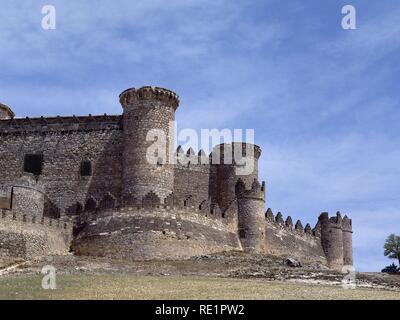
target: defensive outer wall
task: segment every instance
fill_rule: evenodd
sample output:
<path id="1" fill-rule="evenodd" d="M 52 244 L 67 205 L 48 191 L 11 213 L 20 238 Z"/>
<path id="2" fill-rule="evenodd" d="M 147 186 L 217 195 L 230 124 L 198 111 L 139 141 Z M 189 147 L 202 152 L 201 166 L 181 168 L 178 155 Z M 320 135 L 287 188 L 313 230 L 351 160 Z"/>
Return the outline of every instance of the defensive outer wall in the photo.
<path id="1" fill-rule="evenodd" d="M 327 213 L 321 214 L 314 228 L 299 221 L 293 223 L 291 216 L 284 219 L 281 213 L 273 214 L 271 209 L 266 210 L 266 184 L 258 181 L 258 161 L 261 155 L 261 147 L 247 143 L 222 144 L 215 147 L 210 156 L 201 150 L 197 153 L 192 149 L 186 151 L 179 147 L 175 150 L 172 122 L 179 104 L 179 97 L 170 90 L 154 87 L 125 90 L 120 96 L 123 115 L 17 118 L 8 106 L 0 103 L 0 256 L 36 257 L 47 254 L 65 254 L 71 251 L 75 254 L 139 260 L 156 259 L 184 259 L 192 256 L 236 250 L 252 253 L 294 257 L 306 262 L 323 264 L 338 270 L 344 265 L 352 265 L 352 221 L 338 214 L 330 219 Z M 154 141 L 147 139 L 150 130 L 163 131 L 167 148 L 164 153 L 157 154 L 155 162 L 148 162 L 147 152 Z M 27 154 L 42 160 L 40 170 L 34 174 L 26 172 Z M 252 170 L 244 174 L 237 174 L 243 164 L 241 160 L 252 164 Z"/>

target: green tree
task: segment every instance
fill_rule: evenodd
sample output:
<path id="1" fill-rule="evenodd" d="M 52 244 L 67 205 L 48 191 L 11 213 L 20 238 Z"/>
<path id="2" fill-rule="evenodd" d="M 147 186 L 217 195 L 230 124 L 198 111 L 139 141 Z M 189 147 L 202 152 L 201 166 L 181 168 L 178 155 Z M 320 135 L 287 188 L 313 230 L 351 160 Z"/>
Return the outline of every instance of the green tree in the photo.
<path id="1" fill-rule="evenodd" d="M 391 234 L 387 239 L 385 244 L 384 247 L 384 255 L 392 259 L 397 259 L 399 262 L 399 266 L 400 264 L 400 236 L 394 235 L 396 234 Z"/>

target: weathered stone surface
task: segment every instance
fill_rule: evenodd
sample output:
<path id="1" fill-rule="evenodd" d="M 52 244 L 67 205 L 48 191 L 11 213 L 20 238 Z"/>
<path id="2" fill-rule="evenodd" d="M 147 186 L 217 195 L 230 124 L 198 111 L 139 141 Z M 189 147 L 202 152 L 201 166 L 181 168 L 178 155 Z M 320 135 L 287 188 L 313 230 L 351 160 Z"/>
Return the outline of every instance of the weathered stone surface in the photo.
<path id="1" fill-rule="evenodd" d="M 137 260 L 187 258 L 192 256 L 241 249 L 234 227 L 227 224 L 222 218 L 216 219 L 200 215 L 190 210 L 168 210 L 160 208 L 145 208 L 141 209 L 133 208 L 108 212 L 105 216 L 86 223 L 83 229 L 73 243 L 73 249 L 76 254 L 84 255 L 105 256 L 122 259 Z"/>
<path id="2" fill-rule="evenodd" d="M 26 258 L 30 259 L 53 254 L 68 254 L 71 240 L 72 240 L 72 224 L 48 218 L 37 219 L 33 216 L 29 216 L 12 213 L 7 210 L 1 210 L 0 223 L 0 256 Z"/>
<path id="3" fill-rule="evenodd" d="M 132 260 L 181 258 L 218 252 L 237 250 L 261 254 L 286 255 L 302 261 L 327 264 L 334 269 L 353 262 L 352 251 L 352 221 L 339 215 L 333 218 L 323 214 L 314 230 L 298 221 L 293 229 L 292 217 L 285 220 L 279 211 L 275 218 L 271 210 L 265 211 L 265 183 L 258 182 L 258 161 L 261 155 L 261 148 L 253 144 L 237 142 L 217 145 L 209 157 L 204 151 L 173 149 L 175 112 L 179 105 L 179 97 L 170 90 L 154 87 L 125 90 L 120 96 L 123 114 L 110 116 L 15 118 L 11 109 L 0 103 L 0 208 L 2 216 L 0 220 L 0 254 L 9 256 L 32 257 L 50 253 L 65 254 L 73 237 L 72 249 L 77 254 L 123 258 Z M 165 133 L 166 152 L 153 151 L 153 161 L 149 161 L 149 148 L 157 140 L 148 135 L 152 132 Z M 243 174 L 243 166 L 251 167 Z"/>

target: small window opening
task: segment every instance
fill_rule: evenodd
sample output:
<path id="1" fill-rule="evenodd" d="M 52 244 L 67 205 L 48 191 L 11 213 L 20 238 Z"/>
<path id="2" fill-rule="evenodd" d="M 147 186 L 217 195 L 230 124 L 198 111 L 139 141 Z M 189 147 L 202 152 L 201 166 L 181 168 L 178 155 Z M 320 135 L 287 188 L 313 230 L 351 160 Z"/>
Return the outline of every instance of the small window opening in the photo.
<path id="1" fill-rule="evenodd" d="M 82 161 L 81 165 L 81 169 L 80 170 L 81 176 L 92 176 L 92 163 L 89 161 Z"/>
<path id="2" fill-rule="evenodd" d="M 40 175 L 42 174 L 43 162 L 43 155 L 41 154 L 27 154 L 26 156 L 25 154 L 24 167 L 24 172 L 32 173 L 32 174 L 36 175 Z"/>

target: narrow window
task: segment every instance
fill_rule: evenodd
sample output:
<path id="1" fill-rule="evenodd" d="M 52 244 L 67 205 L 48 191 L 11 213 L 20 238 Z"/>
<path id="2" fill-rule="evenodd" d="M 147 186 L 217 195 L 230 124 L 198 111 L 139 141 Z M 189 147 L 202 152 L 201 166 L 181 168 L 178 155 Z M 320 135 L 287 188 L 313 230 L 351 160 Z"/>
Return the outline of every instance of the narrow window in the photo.
<path id="1" fill-rule="evenodd" d="M 40 175 L 42 174 L 43 160 L 43 155 L 41 154 L 27 154 L 26 156 L 25 154 L 24 165 L 24 172 L 31 173 L 35 175 Z"/>
<path id="2" fill-rule="evenodd" d="M 91 176 L 92 174 L 92 165 L 90 161 L 82 161 L 80 170 L 81 176 Z"/>

